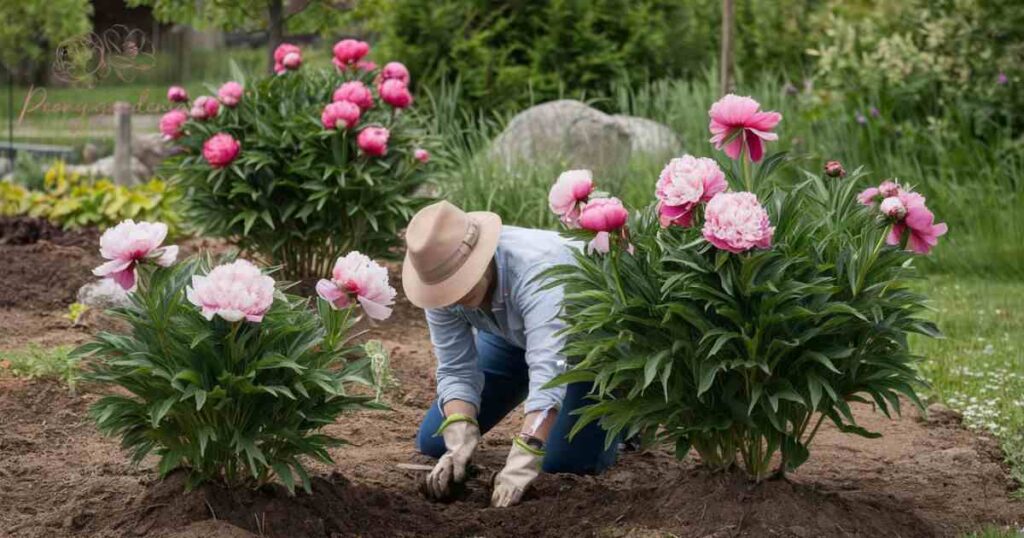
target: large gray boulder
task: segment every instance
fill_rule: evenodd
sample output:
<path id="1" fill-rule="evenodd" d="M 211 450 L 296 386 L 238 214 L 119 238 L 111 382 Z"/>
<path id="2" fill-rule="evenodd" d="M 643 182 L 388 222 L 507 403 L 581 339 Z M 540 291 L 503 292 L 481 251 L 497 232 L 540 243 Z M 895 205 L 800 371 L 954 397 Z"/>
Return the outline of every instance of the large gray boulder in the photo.
<path id="1" fill-rule="evenodd" d="M 652 155 L 657 158 L 668 158 L 682 149 L 679 139 L 667 126 L 642 118 L 608 115 L 579 101 L 571 100 L 557 100 L 530 107 L 513 117 L 504 130 L 492 143 L 491 154 L 508 168 L 520 162 L 556 162 L 568 168 L 585 168 L 601 172 L 624 167 L 633 155 L 639 153 Z"/>
<path id="2" fill-rule="evenodd" d="M 87 283 L 78 290 L 76 300 L 77 302 L 96 309 L 103 310 L 116 307 L 129 306 L 131 302 L 127 292 L 116 283 L 113 279 L 107 278 L 101 279 Z"/>
<path id="3" fill-rule="evenodd" d="M 623 115 L 613 115 L 612 118 L 630 135 L 632 154 L 648 154 L 656 158 L 667 160 L 678 155 L 682 150 L 682 144 L 679 138 L 673 130 L 665 125 L 646 118 Z"/>

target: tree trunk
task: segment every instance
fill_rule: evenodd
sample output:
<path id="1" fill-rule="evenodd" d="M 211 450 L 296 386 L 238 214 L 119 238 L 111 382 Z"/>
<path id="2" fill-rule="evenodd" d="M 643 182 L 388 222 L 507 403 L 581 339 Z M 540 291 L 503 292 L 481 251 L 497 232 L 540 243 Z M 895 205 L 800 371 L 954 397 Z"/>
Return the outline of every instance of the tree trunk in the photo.
<path id="1" fill-rule="evenodd" d="M 282 0 L 268 0 L 269 16 L 268 39 L 268 69 L 271 75 L 274 73 L 274 51 L 283 41 L 284 25 L 283 8 L 283 4 Z"/>
<path id="2" fill-rule="evenodd" d="M 719 89 L 722 96 L 732 91 L 734 83 L 733 77 L 734 65 L 733 61 L 734 35 L 734 0 L 722 0 L 722 22 L 720 68 Z"/>

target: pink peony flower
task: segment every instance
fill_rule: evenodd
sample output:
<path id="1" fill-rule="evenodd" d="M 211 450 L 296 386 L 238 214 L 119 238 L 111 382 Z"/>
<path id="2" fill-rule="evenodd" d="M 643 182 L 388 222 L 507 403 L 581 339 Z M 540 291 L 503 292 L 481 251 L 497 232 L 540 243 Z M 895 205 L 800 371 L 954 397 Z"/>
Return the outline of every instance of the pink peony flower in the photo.
<path id="1" fill-rule="evenodd" d="M 165 223 L 142 222 L 136 223 L 130 218 L 104 232 L 100 239 L 100 255 L 108 261 L 93 270 L 94 275 L 112 279 L 125 290 L 133 290 L 136 284 L 136 276 L 135 269 L 138 263 L 148 260 L 165 267 L 174 263 L 178 253 L 178 246 L 160 247 L 166 237 L 168 229 Z"/>
<path id="2" fill-rule="evenodd" d="M 715 161 L 709 158 L 696 158 L 690 155 L 684 155 L 683 157 L 672 159 L 661 172 L 656 189 L 656 195 L 659 201 L 658 208 L 661 225 L 666 228 L 672 224 L 688 227 L 692 224 L 693 211 L 699 203 L 707 202 L 717 194 L 726 190 L 727 186 L 724 172 L 720 169 Z"/>
<path id="3" fill-rule="evenodd" d="M 345 100 L 357 105 L 360 109 L 365 110 L 373 107 L 374 103 L 372 94 L 369 88 L 361 81 L 351 81 L 343 84 L 334 92 L 332 101 L 340 101 Z"/>
<path id="4" fill-rule="evenodd" d="M 333 48 L 333 53 L 334 57 L 332 61 L 339 70 L 344 70 L 355 65 L 365 56 L 369 53 L 370 47 L 366 42 L 352 39 L 345 39 L 336 43 Z"/>
<path id="5" fill-rule="evenodd" d="M 390 133 L 388 129 L 381 127 L 367 127 L 360 132 L 357 138 L 357 143 L 360 149 L 368 156 L 382 156 L 386 154 L 387 150 L 387 144 L 389 139 Z"/>
<path id="6" fill-rule="evenodd" d="M 188 115 L 184 110 L 178 109 L 173 109 L 162 116 L 159 122 L 159 129 L 166 140 L 173 140 L 178 138 L 183 135 L 182 127 L 188 119 Z"/>
<path id="7" fill-rule="evenodd" d="M 884 199 L 900 195 L 903 191 L 897 183 L 891 180 L 886 180 L 877 187 L 872 187 L 864 190 L 858 196 L 858 201 L 862 204 L 868 206 L 872 206 L 881 199 Z"/>
<path id="8" fill-rule="evenodd" d="M 389 79 L 382 82 L 379 89 L 379 93 L 382 100 L 388 104 L 396 108 L 405 108 L 411 105 L 413 98 L 405 83 L 397 79 Z"/>
<path id="9" fill-rule="evenodd" d="M 893 196 L 884 199 L 881 203 L 879 208 L 882 213 L 887 216 L 898 221 L 903 219 L 907 213 L 907 209 L 899 196 Z"/>
<path id="10" fill-rule="evenodd" d="M 777 140 L 777 134 L 771 132 L 782 119 L 781 113 L 773 112 L 761 112 L 759 103 L 751 98 L 728 94 L 712 105 L 709 114 L 711 118 L 709 128 L 713 136 L 710 140 L 718 150 L 725 146 L 724 152 L 732 159 L 738 160 L 744 147 L 748 158 L 754 162 L 760 161 L 763 156 L 762 140 L 767 141 Z"/>
<path id="11" fill-rule="evenodd" d="M 301 50 L 299 47 L 288 43 L 283 43 L 275 49 L 274 56 L 275 65 L 273 70 L 280 75 L 287 71 L 296 69 L 301 66 L 302 61 Z"/>
<path id="12" fill-rule="evenodd" d="M 833 178 L 842 178 L 846 176 L 846 172 L 842 165 L 839 161 L 835 160 L 831 160 L 826 163 L 824 170 L 826 175 Z"/>
<path id="13" fill-rule="evenodd" d="M 343 100 L 330 103 L 322 110 L 321 119 L 325 129 L 351 128 L 357 125 L 361 115 L 360 109 L 356 104 Z"/>
<path id="14" fill-rule="evenodd" d="M 593 199 L 584 206 L 579 218 L 579 224 L 581 228 L 598 232 L 609 232 L 621 228 L 626 222 L 628 218 L 628 212 L 617 197 Z"/>
<path id="15" fill-rule="evenodd" d="M 399 62 L 389 62 L 383 68 L 380 75 L 381 79 L 381 83 L 388 80 L 398 80 L 407 85 L 411 82 L 410 74 L 405 65 Z"/>
<path id="16" fill-rule="evenodd" d="M 878 188 L 879 194 L 884 198 L 892 197 L 897 196 L 901 193 L 901 189 L 899 185 L 895 182 L 891 180 L 887 180 L 880 184 Z"/>
<path id="17" fill-rule="evenodd" d="M 226 133 L 217 133 L 204 142 L 202 152 L 204 157 L 213 168 L 223 168 L 230 164 L 237 156 L 240 150 L 240 144 L 230 135 Z"/>
<path id="18" fill-rule="evenodd" d="M 717 248 L 735 253 L 740 253 L 755 248 L 768 249 L 771 245 L 774 229 L 770 224 L 768 215 L 753 193 L 745 192 L 719 193 L 708 203 L 705 212 L 705 221 L 702 232 L 704 237 Z"/>
<path id="19" fill-rule="evenodd" d="M 229 81 L 221 86 L 218 91 L 218 97 L 221 103 L 229 107 L 234 107 L 241 101 L 243 93 L 243 86 L 237 82 Z"/>
<path id="20" fill-rule="evenodd" d="M 344 257 L 338 258 L 332 272 L 332 278 L 319 280 L 315 288 L 319 296 L 332 304 L 333 308 L 344 308 L 350 305 L 353 296 L 360 304 L 368 316 L 379 321 L 390 317 L 397 291 L 389 285 L 388 270 L 357 251 L 352 251 Z"/>
<path id="21" fill-rule="evenodd" d="M 428 163 L 430 159 L 430 153 L 425 149 L 421 148 L 417 148 L 414 152 L 414 158 L 424 164 Z"/>
<path id="22" fill-rule="evenodd" d="M 183 87 L 177 86 L 172 86 L 168 88 L 167 99 L 171 102 L 179 103 L 188 101 L 188 96 L 187 92 Z"/>
<path id="23" fill-rule="evenodd" d="M 878 187 L 871 187 L 866 189 L 859 194 L 857 198 L 860 203 L 867 206 L 873 206 L 880 194 Z"/>
<path id="24" fill-rule="evenodd" d="M 216 98 L 209 96 L 199 96 L 194 102 L 189 115 L 194 119 L 202 121 L 218 116 L 220 105 Z"/>
<path id="25" fill-rule="evenodd" d="M 568 228 L 578 228 L 578 221 L 582 210 L 594 189 L 591 170 L 570 170 L 562 173 L 558 178 L 549 193 L 549 207 Z"/>
<path id="26" fill-rule="evenodd" d="M 902 219 L 894 223 L 887 238 L 887 243 L 891 245 L 899 245 L 903 238 L 904 232 L 910 231 L 907 241 L 907 249 L 920 254 L 928 254 L 937 243 L 937 239 L 949 230 L 945 223 L 934 224 L 934 214 L 925 205 L 925 199 L 922 195 L 912 192 L 901 192 L 897 197 L 904 209 Z M 883 206 L 892 198 L 887 198 L 882 204 Z M 895 204 L 891 203 L 890 209 Z"/>
<path id="27" fill-rule="evenodd" d="M 186 297 L 193 304 L 201 308 L 201 313 L 208 321 L 216 315 L 231 323 L 245 319 L 252 322 L 260 322 L 272 304 L 274 297 L 274 280 L 270 277 L 262 274 L 258 267 L 245 259 L 239 259 L 234 262 L 217 266 L 205 276 L 193 275 L 192 284 L 186 290 Z"/>

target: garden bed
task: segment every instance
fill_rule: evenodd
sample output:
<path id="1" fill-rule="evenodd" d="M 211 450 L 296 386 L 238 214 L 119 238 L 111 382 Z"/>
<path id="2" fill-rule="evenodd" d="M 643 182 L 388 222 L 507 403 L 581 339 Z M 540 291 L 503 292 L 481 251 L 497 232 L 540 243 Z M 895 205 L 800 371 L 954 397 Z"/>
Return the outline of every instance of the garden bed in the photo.
<path id="1" fill-rule="evenodd" d="M 288 496 L 281 487 L 229 492 L 212 485 L 185 494 L 179 475 L 159 482 L 149 461 L 134 469 L 115 441 L 99 435 L 87 414 L 88 405 L 97 398 L 89 385 L 80 385 L 76 395 L 54 382 L 0 378 L 0 506 L 0 529 L 11 536 L 244 536 L 243 531 L 288 537 L 367 536 L 658 536 L 667 533 L 685 536 L 950 536 L 991 523 L 1009 525 L 1024 522 L 1024 506 L 1008 499 L 1012 488 L 994 443 L 962 429 L 954 417 L 939 414 L 924 422 L 909 405 L 906 417 L 892 422 L 863 405 L 854 408 L 862 425 L 885 434 L 880 440 L 866 440 L 823 428 L 810 461 L 785 481 L 769 481 L 756 487 L 734 475 L 712 474 L 697 468 L 692 460 L 678 464 L 665 450 L 625 454 L 618 465 L 602 477 L 542 476 L 522 506 L 502 510 L 487 508 L 487 478 L 502 465 L 514 422 L 508 421 L 486 437 L 478 458 L 479 472 L 466 498 L 445 506 L 428 502 L 417 493 L 417 472 L 397 468 L 400 463 L 430 463 L 412 449 L 418 420 L 433 397 L 433 366 L 425 326 L 420 313 L 402 300 L 394 318 L 371 330 L 390 350 L 399 387 L 387 394 L 391 412 L 363 412 L 346 417 L 328 430 L 353 444 L 332 450 L 337 466 L 314 465 L 313 495 Z M 43 326 L 20 337 L 4 340 L 7 349 L 28 341 L 53 341 L 68 329 Z"/>

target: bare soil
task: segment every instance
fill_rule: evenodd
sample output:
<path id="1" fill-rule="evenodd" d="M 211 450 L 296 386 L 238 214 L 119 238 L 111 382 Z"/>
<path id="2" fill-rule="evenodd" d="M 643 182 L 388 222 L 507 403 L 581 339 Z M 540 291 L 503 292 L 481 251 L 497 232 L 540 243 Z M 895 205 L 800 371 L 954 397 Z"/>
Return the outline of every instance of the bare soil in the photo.
<path id="1" fill-rule="evenodd" d="M 15 379 L 0 374 L 0 536 L 35 537 L 73 536 L 240 537 L 256 535 L 283 537 L 384 536 L 604 536 L 611 537 L 690 536 L 810 537 L 827 536 L 953 536 L 991 524 L 1020 527 L 1024 520 L 1024 505 L 1008 497 L 1015 486 L 1008 478 L 996 442 L 964 430 L 954 414 L 941 413 L 926 420 L 908 405 L 905 417 L 891 421 L 864 405 L 854 406 L 859 423 L 884 435 L 875 441 L 844 435 L 827 426 L 817 436 L 810 461 L 787 479 L 754 485 L 738 475 L 707 472 L 693 456 L 679 463 L 664 449 L 623 454 L 618 464 L 602 476 L 542 475 L 520 507 L 489 509 L 487 478 L 502 465 L 516 420 L 510 419 L 486 436 L 476 459 L 478 471 L 464 498 L 449 504 L 428 503 L 417 492 L 422 473 L 398 468 L 399 463 L 431 463 L 413 450 L 417 423 L 434 396 L 434 366 L 422 313 L 403 301 L 391 319 L 371 329 L 371 336 L 385 341 L 400 386 L 386 395 L 392 411 L 359 413 L 341 417 L 328 431 L 352 443 L 331 451 L 337 465 L 314 465 L 314 493 L 290 496 L 278 486 L 254 491 L 229 491 L 212 484 L 186 494 L 180 474 L 159 481 L 149 460 L 133 468 L 115 440 L 99 436 L 86 412 L 98 396 L 95 387 L 79 385 L 77 393 L 52 381 Z M 0 310 L 0 350 L 36 344 L 77 343 L 88 337 L 89 329 L 70 329 L 57 310 L 22 305 Z M 93 261 L 80 259 L 66 270 L 77 276 L 87 272 Z M 6 288 L 26 286 L 7 272 L 4 277 Z"/>

